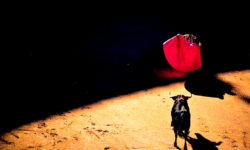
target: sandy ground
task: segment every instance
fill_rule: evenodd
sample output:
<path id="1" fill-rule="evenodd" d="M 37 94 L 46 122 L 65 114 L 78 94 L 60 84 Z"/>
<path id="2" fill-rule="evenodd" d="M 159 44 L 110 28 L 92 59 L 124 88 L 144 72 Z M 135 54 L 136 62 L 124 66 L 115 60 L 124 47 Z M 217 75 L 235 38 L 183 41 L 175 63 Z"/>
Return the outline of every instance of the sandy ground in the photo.
<path id="1" fill-rule="evenodd" d="M 184 82 L 179 82 L 166 86 L 158 87 L 101 101 L 98 103 L 73 110 L 60 115 L 52 116 L 47 119 L 21 126 L 2 136 L 0 142 L 0 150 L 6 150 L 43 149 L 48 150 L 52 149 L 59 150 L 124 150 L 154 150 L 177 149 L 173 146 L 174 140 L 174 134 L 170 125 L 171 119 L 170 112 L 174 101 L 167 96 L 171 90 L 172 95 L 177 94 L 182 94 L 189 95 L 190 93 L 184 89 Z M 191 114 L 191 125 L 188 143 L 188 149 L 200 150 L 207 149 L 212 149 L 229 150 L 234 149 L 239 150 L 250 149 L 250 104 L 243 99 L 250 99 L 250 70 L 225 73 L 217 75 L 220 79 L 233 85 L 233 92 L 238 95 L 231 95 L 225 94 L 223 99 L 195 95 L 188 101 Z M 178 138 L 178 146 L 183 150 L 184 143 L 184 139 Z"/>

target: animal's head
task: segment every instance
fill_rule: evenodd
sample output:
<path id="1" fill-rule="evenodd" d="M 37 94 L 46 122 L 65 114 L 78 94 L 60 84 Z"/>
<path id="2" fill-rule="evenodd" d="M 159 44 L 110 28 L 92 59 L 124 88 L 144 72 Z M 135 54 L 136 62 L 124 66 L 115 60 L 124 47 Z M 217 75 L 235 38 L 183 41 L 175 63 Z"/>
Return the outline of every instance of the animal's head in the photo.
<path id="1" fill-rule="evenodd" d="M 192 97 L 192 93 L 190 96 L 186 96 L 182 95 L 171 96 L 171 93 L 169 93 L 169 97 L 173 99 L 174 101 L 187 100 Z"/>

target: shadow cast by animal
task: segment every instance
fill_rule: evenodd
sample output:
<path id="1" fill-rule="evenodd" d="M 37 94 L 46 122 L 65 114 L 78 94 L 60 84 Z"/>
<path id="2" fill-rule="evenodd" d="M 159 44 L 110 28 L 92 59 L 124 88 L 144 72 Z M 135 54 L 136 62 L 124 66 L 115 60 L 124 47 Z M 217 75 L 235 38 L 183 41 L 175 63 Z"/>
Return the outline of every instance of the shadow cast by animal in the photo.
<path id="1" fill-rule="evenodd" d="M 197 138 L 197 139 L 190 137 L 187 138 L 188 143 L 191 144 L 191 145 L 193 149 L 194 150 L 218 150 L 217 146 L 218 146 L 223 142 L 219 141 L 221 142 L 214 142 L 207 139 L 200 134 L 199 133 L 195 133 L 195 134 Z"/>

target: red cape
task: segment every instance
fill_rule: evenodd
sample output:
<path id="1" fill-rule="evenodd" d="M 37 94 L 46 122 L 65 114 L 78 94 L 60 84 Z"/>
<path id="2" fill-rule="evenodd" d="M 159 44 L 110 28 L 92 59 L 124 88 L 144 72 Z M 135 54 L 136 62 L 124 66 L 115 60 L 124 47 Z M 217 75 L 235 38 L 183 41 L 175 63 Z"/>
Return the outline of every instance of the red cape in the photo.
<path id="1" fill-rule="evenodd" d="M 188 42 L 184 37 L 184 36 L 179 34 L 163 43 L 163 47 L 164 53 L 167 60 L 172 67 L 177 71 L 184 73 L 186 73 L 194 71 L 200 68 L 201 68 L 201 59 L 200 46 L 195 43 L 188 43 Z"/>

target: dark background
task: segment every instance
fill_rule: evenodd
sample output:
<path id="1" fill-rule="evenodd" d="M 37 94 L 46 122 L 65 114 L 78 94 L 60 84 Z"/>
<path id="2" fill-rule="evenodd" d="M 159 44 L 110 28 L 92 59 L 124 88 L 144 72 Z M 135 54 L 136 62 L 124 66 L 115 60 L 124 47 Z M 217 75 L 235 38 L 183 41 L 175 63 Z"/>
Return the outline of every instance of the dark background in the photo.
<path id="1" fill-rule="evenodd" d="M 249 60 L 250 56 L 248 43 L 247 26 L 247 22 L 236 17 L 225 18 L 223 17 L 213 18 L 208 17 L 201 19 L 187 19 L 171 20 L 166 16 L 85 16 L 78 17 L 54 16 L 48 18 L 44 18 L 40 20 L 17 20 L 10 30 L 14 30 L 8 46 L 11 51 L 15 49 L 19 52 L 2 59 L 2 85 L 1 110 L 0 114 L 1 120 L 0 129 L 2 133 L 26 123 L 75 108 L 93 103 L 104 98 L 113 97 L 122 94 L 128 94 L 136 91 L 154 87 L 185 79 L 158 79 L 152 75 L 153 68 L 169 67 L 163 55 L 162 46 L 163 42 L 172 37 L 178 33 L 182 34 L 191 33 L 199 37 L 202 44 L 202 69 L 212 74 L 226 71 L 248 69 L 250 68 Z"/>

